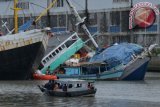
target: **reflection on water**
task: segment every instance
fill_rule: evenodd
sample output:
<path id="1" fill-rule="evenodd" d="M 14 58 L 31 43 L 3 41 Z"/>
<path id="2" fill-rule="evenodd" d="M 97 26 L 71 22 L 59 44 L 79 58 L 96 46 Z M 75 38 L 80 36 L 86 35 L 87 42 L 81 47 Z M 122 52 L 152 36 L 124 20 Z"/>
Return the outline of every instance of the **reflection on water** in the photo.
<path id="1" fill-rule="evenodd" d="M 115 107 L 160 107 L 160 73 L 148 73 L 146 77 L 145 81 L 133 81 L 135 82 L 127 81 L 98 81 L 96 82 L 97 92 L 95 96 L 96 97 L 75 97 L 69 98 L 53 97 L 47 96 L 41 93 L 37 86 L 39 84 L 43 84 L 48 81 L 0 81 L 0 106 L 3 107 L 28 107 L 32 106 L 37 107 L 67 107 Z"/>

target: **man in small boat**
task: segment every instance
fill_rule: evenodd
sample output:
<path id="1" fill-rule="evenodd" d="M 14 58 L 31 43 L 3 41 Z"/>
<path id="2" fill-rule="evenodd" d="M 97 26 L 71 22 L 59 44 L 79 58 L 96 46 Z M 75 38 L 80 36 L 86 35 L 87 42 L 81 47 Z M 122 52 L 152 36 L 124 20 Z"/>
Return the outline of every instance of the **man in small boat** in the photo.
<path id="1" fill-rule="evenodd" d="M 49 90 L 52 90 L 54 86 L 54 80 L 48 80 L 50 81 L 43 86 Z"/>
<path id="2" fill-rule="evenodd" d="M 67 90 L 67 85 L 65 84 L 64 83 L 63 90 L 64 91 L 66 92 Z"/>
<path id="3" fill-rule="evenodd" d="M 56 90 L 59 89 L 58 83 L 55 83 L 54 85 L 54 89 L 52 90 Z"/>
<path id="4" fill-rule="evenodd" d="M 94 87 L 89 81 L 88 84 L 88 89 L 94 89 Z"/>
<path id="5" fill-rule="evenodd" d="M 89 81 L 88 83 L 88 88 L 89 90 L 91 85 Z"/>

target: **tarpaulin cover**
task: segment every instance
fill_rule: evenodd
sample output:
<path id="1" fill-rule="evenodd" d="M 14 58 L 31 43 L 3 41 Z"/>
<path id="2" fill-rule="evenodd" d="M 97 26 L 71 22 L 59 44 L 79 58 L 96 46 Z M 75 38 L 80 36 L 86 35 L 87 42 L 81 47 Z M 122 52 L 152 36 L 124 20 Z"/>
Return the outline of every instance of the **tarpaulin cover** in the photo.
<path id="1" fill-rule="evenodd" d="M 122 44 L 114 45 L 112 46 L 107 48 L 103 51 L 101 53 L 97 54 L 90 59 L 90 62 L 94 62 L 96 61 L 101 62 L 105 62 L 109 64 L 109 65 L 113 67 L 119 64 L 126 64 L 130 61 L 132 60 L 132 56 L 134 55 L 138 55 L 139 54 L 143 51 L 143 47 L 139 45 L 131 43 L 120 43 Z"/>
<path id="2" fill-rule="evenodd" d="M 20 32 L 21 31 L 25 31 L 32 25 L 33 21 L 33 19 L 28 20 L 26 23 L 25 23 L 19 27 L 18 31 Z"/>

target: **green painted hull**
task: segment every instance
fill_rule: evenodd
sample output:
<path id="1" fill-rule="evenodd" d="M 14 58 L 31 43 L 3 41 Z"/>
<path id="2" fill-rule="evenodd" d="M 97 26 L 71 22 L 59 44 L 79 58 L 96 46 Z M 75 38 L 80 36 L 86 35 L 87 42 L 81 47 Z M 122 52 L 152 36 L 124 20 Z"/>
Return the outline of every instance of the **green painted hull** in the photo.
<path id="1" fill-rule="evenodd" d="M 67 60 L 73 55 L 80 49 L 84 46 L 84 41 L 83 43 L 82 39 L 79 39 L 74 43 L 66 50 L 60 55 L 54 60 L 56 61 L 53 61 L 50 65 L 51 74 L 59 65 L 60 67 L 60 64 L 62 64 Z M 40 71 L 44 74 L 45 74 L 47 69 L 47 67 L 45 67 Z"/>

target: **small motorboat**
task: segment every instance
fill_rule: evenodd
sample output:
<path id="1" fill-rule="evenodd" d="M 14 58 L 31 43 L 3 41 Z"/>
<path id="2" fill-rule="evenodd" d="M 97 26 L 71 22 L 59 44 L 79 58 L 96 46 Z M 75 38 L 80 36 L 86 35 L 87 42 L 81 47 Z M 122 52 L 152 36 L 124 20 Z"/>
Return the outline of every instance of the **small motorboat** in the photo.
<path id="1" fill-rule="evenodd" d="M 44 75 L 40 74 L 35 74 L 37 73 L 33 74 L 33 78 L 36 80 L 53 80 L 57 79 L 57 76 L 56 75 L 52 75 L 42 74 Z"/>
<path id="2" fill-rule="evenodd" d="M 66 79 L 59 79 L 55 80 L 49 80 L 49 82 L 44 85 L 38 85 L 38 86 L 42 92 L 50 96 L 64 97 L 68 97 L 83 96 L 94 96 L 97 90 L 94 86 L 94 82 L 89 82 L 84 80 Z"/>

